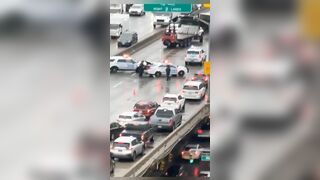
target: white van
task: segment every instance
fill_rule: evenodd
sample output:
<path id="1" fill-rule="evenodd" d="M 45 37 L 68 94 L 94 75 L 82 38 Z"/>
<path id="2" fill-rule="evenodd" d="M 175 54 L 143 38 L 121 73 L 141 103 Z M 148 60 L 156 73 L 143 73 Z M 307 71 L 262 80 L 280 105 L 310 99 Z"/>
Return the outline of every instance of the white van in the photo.
<path id="1" fill-rule="evenodd" d="M 202 99 L 205 95 L 206 91 L 206 87 L 204 83 L 200 81 L 188 81 L 184 84 L 182 93 L 184 98 L 187 99 Z"/>

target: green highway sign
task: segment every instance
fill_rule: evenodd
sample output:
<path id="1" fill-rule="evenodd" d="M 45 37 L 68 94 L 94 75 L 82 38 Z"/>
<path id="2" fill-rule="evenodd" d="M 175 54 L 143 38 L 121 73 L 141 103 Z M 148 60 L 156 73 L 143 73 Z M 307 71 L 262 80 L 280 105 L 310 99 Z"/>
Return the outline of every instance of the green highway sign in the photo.
<path id="1" fill-rule="evenodd" d="M 183 12 L 187 13 L 192 11 L 192 4 L 144 4 L 144 11 L 157 12 Z"/>

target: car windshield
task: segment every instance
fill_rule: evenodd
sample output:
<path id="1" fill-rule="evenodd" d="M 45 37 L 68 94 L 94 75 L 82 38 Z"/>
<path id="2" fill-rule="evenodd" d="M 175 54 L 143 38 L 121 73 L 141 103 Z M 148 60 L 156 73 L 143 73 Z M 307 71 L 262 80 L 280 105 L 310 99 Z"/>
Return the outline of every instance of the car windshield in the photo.
<path id="1" fill-rule="evenodd" d="M 136 109 L 147 109 L 148 108 L 148 104 L 137 104 L 133 107 Z"/>
<path id="2" fill-rule="evenodd" d="M 140 119 L 136 119 L 132 122 L 148 122 L 143 118 L 138 118 Z"/>
<path id="3" fill-rule="evenodd" d="M 110 24 L 110 29 L 118 29 L 119 28 L 119 24 Z"/>
<path id="4" fill-rule="evenodd" d="M 196 55 L 200 54 L 199 53 L 199 51 L 188 51 L 187 54 Z"/>
<path id="5" fill-rule="evenodd" d="M 172 113 L 174 112 L 170 110 L 160 109 L 158 111 L 157 109 L 156 116 L 159 117 L 170 118 L 171 117 L 175 114 Z"/>
<path id="6" fill-rule="evenodd" d="M 176 102 L 178 100 L 174 97 L 165 97 L 164 96 L 163 101 L 171 101 Z"/>
<path id="7" fill-rule="evenodd" d="M 189 86 L 184 86 L 183 89 L 186 90 L 199 90 L 197 86 L 187 85 Z"/>
<path id="8" fill-rule="evenodd" d="M 120 36 L 119 40 L 122 41 L 130 41 L 132 38 L 132 34 L 128 33 L 124 33 Z"/>
<path id="9" fill-rule="evenodd" d="M 114 145 L 112 146 L 117 147 L 122 147 L 129 148 L 129 143 L 116 142 L 112 144 Z"/>
<path id="10" fill-rule="evenodd" d="M 130 116 L 123 115 L 119 115 L 119 118 L 124 119 L 132 119 L 132 117 Z"/>
<path id="11" fill-rule="evenodd" d="M 139 5 L 132 5 L 132 8 L 141 8 L 143 6 Z"/>

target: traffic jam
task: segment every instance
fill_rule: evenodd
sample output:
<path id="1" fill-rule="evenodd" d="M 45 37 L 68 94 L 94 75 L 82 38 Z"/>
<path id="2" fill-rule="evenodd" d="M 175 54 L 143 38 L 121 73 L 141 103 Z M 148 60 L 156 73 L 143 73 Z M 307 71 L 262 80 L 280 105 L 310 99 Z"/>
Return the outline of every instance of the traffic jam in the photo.
<path id="1" fill-rule="evenodd" d="M 124 177 L 126 172 L 153 149 L 158 147 L 164 139 L 179 128 L 191 118 L 192 114 L 197 113 L 197 107 L 208 103 L 209 97 L 209 70 L 204 68 L 209 63 L 208 54 L 209 47 L 208 34 L 208 19 L 209 11 L 200 4 L 190 5 L 190 12 L 152 12 L 141 4 L 110 4 L 110 36 L 111 40 L 110 47 L 111 57 L 107 60 L 110 64 L 110 98 L 110 173 L 112 177 Z M 185 138 L 184 142 L 178 143 L 174 149 L 179 149 L 180 153 L 175 155 L 172 160 L 151 176 L 159 177 L 164 176 L 172 177 L 181 176 L 201 176 L 210 177 L 210 169 L 209 160 L 210 156 L 209 145 L 210 120 L 203 120 L 197 127 L 194 134 Z M 162 36 L 148 40 L 160 32 Z M 142 26 L 138 26 L 140 21 Z"/>

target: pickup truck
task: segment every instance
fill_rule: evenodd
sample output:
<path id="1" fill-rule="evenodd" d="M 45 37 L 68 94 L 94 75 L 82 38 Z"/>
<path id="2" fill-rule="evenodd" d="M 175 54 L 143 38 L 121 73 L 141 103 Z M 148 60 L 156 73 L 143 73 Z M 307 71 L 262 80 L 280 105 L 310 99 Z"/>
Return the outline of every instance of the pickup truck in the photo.
<path id="1" fill-rule="evenodd" d="M 183 114 L 179 113 L 179 110 L 174 108 L 175 107 L 159 107 L 153 116 L 151 116 L 150 121 L 151 126 L 156 129 L 164 129 L 172 131 L 176 130 L 174 129 L 181 125 L 182 121 L 182 115 Z"/>

